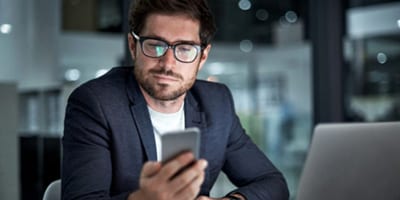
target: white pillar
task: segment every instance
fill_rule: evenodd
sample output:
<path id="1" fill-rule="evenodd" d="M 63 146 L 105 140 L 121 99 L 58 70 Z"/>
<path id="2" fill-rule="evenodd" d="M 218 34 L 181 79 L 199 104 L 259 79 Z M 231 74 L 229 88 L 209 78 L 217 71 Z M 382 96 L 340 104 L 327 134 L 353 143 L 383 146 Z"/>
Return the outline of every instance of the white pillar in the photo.
<path id="1" fill-rule="evenodd" d="M 39 88 L 53 86 L 59 84 L 61 79 L 59 62 L 58 45 L 58 39 L 60 34 L 61 20 L 61 0 L 32 0 L 28 1 L 22 0 L 0 0 L 0 81 L 5 82 L 18 82 L 19 88 Z M 12 29 L 7 33 L 7 27 Z"/>
<path id="2" fill-rule="evenodd" d="M 27 8 L 23 1 L 24 0 L 0 0 L 0 81 L 5 82 L 16 82 L 18 78 L 17 73 L 21 67 L 26 64 L 26 47 L 27 31 L 25 19 L 27 18 L 26 13 Z"/>
<path id="3" fill-rule="evenodd" d="M 61 76 L 59 73 L 61 67 L 59 65 L 58 40 L 60 34 L 61 24 L 61 7 L 60 0 L 32 0 L 30 1 L 24 1 L 28 8 L 27 17 L 27 39 L 26 43 L 27 55 L 26 59 L 27 64 L 23 66 L 21 70 L 23 73 L 18 75 L 20 88 L 39 88 L 57 86 L 60 84 Z"/>
<path id="4" fill-rule="evenodd" d="M 0 199 L 20 199 L 19 163 L 19 154 L 17 130 L 17 104 L 15 103 L 18 99 L 17 94 L 17 88 L 15 84 L 7 83 L 0 83 L 0 100 L 1 98 L 0 109 L 2 114 L 0 114 Z"/>

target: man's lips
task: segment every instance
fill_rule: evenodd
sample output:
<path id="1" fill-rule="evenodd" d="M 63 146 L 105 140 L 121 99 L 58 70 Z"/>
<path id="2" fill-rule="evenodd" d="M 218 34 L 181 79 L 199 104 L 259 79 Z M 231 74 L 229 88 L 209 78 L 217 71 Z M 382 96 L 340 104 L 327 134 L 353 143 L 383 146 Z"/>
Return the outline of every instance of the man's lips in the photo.
<path id="1" fill-rule="evenodd" d="M 178 81 L 178 78 L 173 76 L 162 74 L 154 74 L 153 76 L 157 79 L 163 81 Z"/>

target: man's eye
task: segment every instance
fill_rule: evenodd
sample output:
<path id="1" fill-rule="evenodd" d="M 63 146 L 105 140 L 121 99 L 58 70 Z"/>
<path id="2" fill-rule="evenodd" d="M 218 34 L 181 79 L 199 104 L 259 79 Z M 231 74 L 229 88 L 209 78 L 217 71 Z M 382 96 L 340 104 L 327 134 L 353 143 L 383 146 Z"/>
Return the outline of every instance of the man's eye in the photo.
<path id="1" fill-rule="evenodd" d="M 190 45 L 180 45 L 179 47 L 178 45 L 178 50 L 182 52 L 189 52 L 193 50 L 193 47 Z"/>
<path id="2" fill-rule="evenodd" d="M 150 47 L 164 47 L 167 45 L 163 42 L 158 40 L 148 39 L 150 40 L 147 40 L 143 43 L 146 45 Z"/>
<path id="3" fill-rule="evenodd" d="M 166 46 L 164 44 L 156 43 L 149 43 L 147 44 L 149 47 L 156 48 L 163 48 Z"/>

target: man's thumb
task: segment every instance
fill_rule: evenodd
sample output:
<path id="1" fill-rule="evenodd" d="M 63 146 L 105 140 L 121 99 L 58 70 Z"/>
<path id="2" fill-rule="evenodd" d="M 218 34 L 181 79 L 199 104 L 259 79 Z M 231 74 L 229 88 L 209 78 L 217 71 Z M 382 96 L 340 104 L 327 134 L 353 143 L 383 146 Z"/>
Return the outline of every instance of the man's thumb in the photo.
<path id="1" fill-rule="evenodd" d="M 150 177 L 156 174 L 161 168 L 161 163 L 159 162 L 149 161 L 145 163 L 142 169 L 142 173 L 141 173 L 143 177 Z"/>

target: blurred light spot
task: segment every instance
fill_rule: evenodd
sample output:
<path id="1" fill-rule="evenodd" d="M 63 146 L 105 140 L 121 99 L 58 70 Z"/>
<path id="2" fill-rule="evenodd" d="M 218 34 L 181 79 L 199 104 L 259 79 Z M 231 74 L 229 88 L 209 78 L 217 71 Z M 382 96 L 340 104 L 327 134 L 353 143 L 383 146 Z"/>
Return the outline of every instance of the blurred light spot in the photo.
<path id="1" fill-rule="evenodd" d="M 298 18 L 297 14 L 293 11 L 287 11 L 285 14 L 285 18 L 287 22 L 292 23 L 293 23 L 297 22 Z"/>
<path id="2" fill-rule="evenodd" d="M 252 51 L 253 47 L 253 44 L 251 40 L 242 40 L 240 43 L 240 49 L 244 52 L 248 53 Z"/>
<path id="3" fill-rule="evenodd" d="M 377 61 L 381 64 L 385 64 L 387 61 L 387 55 L 384 53 L 381 52 L 377 54 Z"/>
<path id="4" fill-rule="evenodd" d="M 400 28 L 400 19 L 398 19 L 397 22 L 398 27 Z"/>
<path id="5" fill-rule="evenodd" d="M 97 71 L 95 77 L 97 78 L 103 75 L 109 71 L 108 69 L 101 69 Z"/>
<path id="6" fill-rule="evenodd" d="M 12 25 L 10 24 L 1 24 L 0 27 L 0 32 L 3 34 L 10 34 L 12 30 Z"/>
<path id="7" fill-rule="evenodd" d="M 79 79 L 81 75 L 80 71 L 77 69 L 68 69 L 65 73 L 64 77 L 66 81 L 73 82 L 79 80 Z"/>
<path id="8" fill-rule="evenodd" d="M 263 9 L 259 9 L 258 11 L 257 9 L 256 15 L 257 19 L 262 20 L 260 21 L 265 21 L 269 18 L 269 14 L 267 10 Z"/>
<path id="9" fill-rule="evenodd" d="M 250 9 L 252 5 L 250 1 L 248 0 L 240 0 L 238 4 L 239 8 L 242 10 L 246 11 Z"/>

